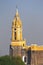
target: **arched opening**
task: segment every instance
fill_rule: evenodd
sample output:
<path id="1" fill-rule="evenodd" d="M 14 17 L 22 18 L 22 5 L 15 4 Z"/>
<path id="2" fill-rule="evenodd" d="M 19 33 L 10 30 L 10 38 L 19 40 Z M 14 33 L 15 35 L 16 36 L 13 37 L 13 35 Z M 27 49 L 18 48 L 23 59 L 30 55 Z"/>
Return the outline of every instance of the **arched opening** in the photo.
<path id="1" fill-rule="evenodd" d="M 25 56 L 23 56 L 22 59 L 25 64 L 27 64 L 27 57 Z"/>
<path id="2" fill-rule="evenodd" d="M 23 45 L 24 47 L 24 44 Z"/>

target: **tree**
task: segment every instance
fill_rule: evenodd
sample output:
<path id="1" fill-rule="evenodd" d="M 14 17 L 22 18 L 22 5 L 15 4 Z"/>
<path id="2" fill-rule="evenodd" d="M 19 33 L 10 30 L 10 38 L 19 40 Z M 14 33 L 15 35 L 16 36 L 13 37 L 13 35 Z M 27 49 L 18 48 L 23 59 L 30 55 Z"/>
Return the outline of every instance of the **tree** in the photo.
<path id="1" fill-rule="evenodd" d="M 4 56 L 0 57 L 0 65 L 25 65 L 21 58 L 20 57 L 16 57 L 8 56 Z"/>

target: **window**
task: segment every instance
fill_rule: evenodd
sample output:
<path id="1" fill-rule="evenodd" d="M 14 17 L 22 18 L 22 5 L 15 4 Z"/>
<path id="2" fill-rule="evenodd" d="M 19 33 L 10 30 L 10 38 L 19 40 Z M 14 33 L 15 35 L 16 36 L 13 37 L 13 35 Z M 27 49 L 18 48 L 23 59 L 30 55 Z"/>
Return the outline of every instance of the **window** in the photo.
<path id="1" fill-rule="evenodd" d="M 24 44 L 23 45 L 24 47 Z"/>
<path id="2" fill-rule="evenodd" d="M 15 33 L 15 41 L 16 39 L 16 31 Z"/>
<path id="3" fill-rule="evenodd" d="M 16 28 L 14 30 L 14 35 L 15 33 L 14 37 L 16 41 Z"/>

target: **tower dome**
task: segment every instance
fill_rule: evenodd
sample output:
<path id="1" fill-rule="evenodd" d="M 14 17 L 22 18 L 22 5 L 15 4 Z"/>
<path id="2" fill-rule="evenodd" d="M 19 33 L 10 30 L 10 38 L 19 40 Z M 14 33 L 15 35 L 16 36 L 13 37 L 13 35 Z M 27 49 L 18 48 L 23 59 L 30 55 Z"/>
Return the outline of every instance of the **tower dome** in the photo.
<path id="1" fill-rule="evenodd" d="M 19 16 L 18 9 L 16 9 L 16 14 L 15 14 L 12 24 L 13 22 L 14 27 L 21 27 L 22 25 L 21 21 Z"/>

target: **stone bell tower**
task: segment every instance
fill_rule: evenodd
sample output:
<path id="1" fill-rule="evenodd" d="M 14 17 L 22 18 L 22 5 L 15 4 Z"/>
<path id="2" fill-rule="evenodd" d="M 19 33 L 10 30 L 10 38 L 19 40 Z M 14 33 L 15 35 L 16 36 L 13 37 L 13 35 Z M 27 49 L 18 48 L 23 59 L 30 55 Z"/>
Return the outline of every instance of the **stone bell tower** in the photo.
<path id="1" fill-rule="evenodd" d="M 22 31 L 22 23 L 20 19 L 19 12 L 18 14 L 18 9 L 16 9 L 16 13 L 12 22 L 12 33 L 11 37 L 12 35 L 11 39 L 10 50 L 10 55 L 14 56 L 18 56 L 22 57 L 23 56 L 23 52 L 22 51 L 23 47 L 27 46 L 26 45 L 26 43 L 24 39 L 23 40 Z"/>

